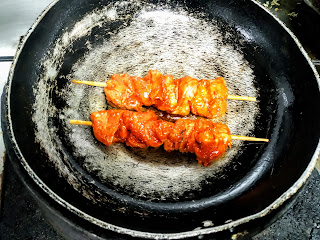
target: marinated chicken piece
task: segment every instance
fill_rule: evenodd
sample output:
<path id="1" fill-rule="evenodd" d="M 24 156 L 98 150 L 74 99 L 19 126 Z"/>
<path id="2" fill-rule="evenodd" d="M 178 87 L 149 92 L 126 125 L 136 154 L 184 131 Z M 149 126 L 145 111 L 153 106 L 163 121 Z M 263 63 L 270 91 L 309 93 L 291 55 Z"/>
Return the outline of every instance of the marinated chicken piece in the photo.
<path id="1" fill-rule="evenodd" d="M 191 120 L 187 119 L 179 119 L 174 123 L 158 119 L 154 112 L 150 110 L 143 112 L 136 112 L 125 110 L 104 110 L 106 111 L 95 112 L 91 114 L 91 118 L 94 135 L 98 140 L 108 146 L 114 143 L 124 143 L 128 146 L 141 148 L 152 147 L 158 147 L 163 144 L 164 149 L 169 152 L 176 150 L 187 153 L 195 153 L 200 164 L 207 166 L 215 160 L 222 156 L 232 143 L 229 128 L 225 125 L 221 123 L 214 123 L 208 120 L 202 119 Z"/>
<path id="2" fill-rule="evenodd" d="M 227 149 L 232 144 L 231 139 L 230 131 L 227 125 L 220 123 L 214 123 L 210 121 L 202 119 L 191 120 L 187 119 L 180 119 L 175 122 L 174 127 L 168 136 L 168 140 L 164 142 L 164 150 L 169 151 L 177 150 L 181 152 L 186 152 L 195 153 L 197 157 L 198 162 L 203 165 L 206 166 L 210 165 L 211 162 L 217 159 L 223 155 Z"/>
<path id="3" fill-rule="evenodd" d="M 191 113 L 204 117 L 211 118 L 222 116 L 226 112 L 228 91 L 225 85 L 225 81 L 221 76 L 213 80 L 208 80 L 204 79 L 198 80 L 188 76 L 178 79 L 173 79 L 173 75 L 163 75 L 157 70 L 150 70 L 144 78 L 134 77 L 127 74 L 116 74 L 112 75 L 110 80 L 106 83 L 107 85 L 104 90 L 106 95 L 107 100 L 112 106 L 124 109 L 142 111 L 142 106 L 153 106 L 162 111 L 165 111 L 171 114 L 175 114 L 185 116 Z"/>

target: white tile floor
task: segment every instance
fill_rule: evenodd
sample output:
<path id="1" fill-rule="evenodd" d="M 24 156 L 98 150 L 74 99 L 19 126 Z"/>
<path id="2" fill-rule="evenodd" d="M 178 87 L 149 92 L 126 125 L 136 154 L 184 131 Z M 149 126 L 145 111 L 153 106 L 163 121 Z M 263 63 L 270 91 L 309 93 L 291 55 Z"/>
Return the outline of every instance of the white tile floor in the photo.
<path id="1" fill-rule="evenodd" d="M 19 41 L 20 36 L 23 36 L 31 26 L 35 20 L 41 13 L 53 0 L 1 0 L 0 7 L 0 56 L 12 56 L 15 54 Z"/>

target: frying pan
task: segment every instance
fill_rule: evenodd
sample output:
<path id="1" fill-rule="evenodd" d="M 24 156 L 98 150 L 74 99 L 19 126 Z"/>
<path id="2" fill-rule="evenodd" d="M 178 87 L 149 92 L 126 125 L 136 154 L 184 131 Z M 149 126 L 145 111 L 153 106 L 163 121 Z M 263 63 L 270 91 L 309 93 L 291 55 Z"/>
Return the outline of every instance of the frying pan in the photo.
<path id="1" fill-rule="evenodd" d="M 5 143 L 10 160 L 33 181 L 41 193 L 64 209 L 88 223 L 109 231 L 130 236 L 148 238 L 184 238 L 216 233 L 261 218 L 279 207 L 298 191 L 313 170 L 319 151 L 320 109 L 315 107 L 320 101 L 318 74 L 300 43 L 286 27 L 254 1 L 221 1 L 217 0 L 195 1 L 87 1 L 83 0 L 71 1 L 60 0 L 52 3 L 37 20 L 21 43 L 16 55 L 2 99 L 2 123 Z M 227 115 L 213 121 L 221 121 L 229 125 L 232 134 L 270 138 L 270 143 L 247 143 L 235 141 L 224 157 L 207 167 L 198 166 L 194 155 L 176 152 L 168 153 L 161 148 L 153 149 L 135 149 L 119 144 L 107 147 L 95 140 L 90 127 L 68 125 L 69 118 L 88 120 L 91 112 L 108 108 L 102 89 L 70 83 L 73 78 L 85 80 L 104 81 L 113 73 L 127 72 L 132 75 L 144 76 L 149 69 L 157 69 L 176 78 L 188 75 L 199 79 L 224 76 L 231 94 L 256 96 L 259 101 L 254 103 L 229 101 Z M 178 117 L 156 112 L 163 119 L 174 120 Z"/>

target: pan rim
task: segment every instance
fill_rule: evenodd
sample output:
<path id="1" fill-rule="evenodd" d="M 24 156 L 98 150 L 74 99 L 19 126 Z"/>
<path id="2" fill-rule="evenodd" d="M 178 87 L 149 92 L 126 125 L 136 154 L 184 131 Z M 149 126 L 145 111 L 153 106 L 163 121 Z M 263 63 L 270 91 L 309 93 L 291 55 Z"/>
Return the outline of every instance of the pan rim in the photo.
<path id="1" fill-rule="evenodd" d="M 9 139 L 13 144 L 14 151 L 21 164 L 28 174 L 38 186 L 56 202 L 76 215 L 102 228 L 115 232 L 142 238 L 154 238 L 177 239 L 192 237 L 220 232 L 227 229 L 233 228 L 248 222 L 265 216 L 273 210 L 278 208 L 301 188 L 311 174 L 315 166 L 320 153 L 320 139 L 311 160 L 303 173 L 295 183 L 286 191 L 268 206 L 259 212 L 218 226 L 195 230 L 173 233 L 159 233 L 145 232 L 122 227 L 102 221 L 84 212 L 71 204 L 62 198 L 48 187 L 33 170 L 29 165 L 23 155 L 17 143 L 14 133 L 11 119 L 10 96 L 14 70 L 24 46 L 33 31 L 41 21 L 46 14 L 59 0 L 55 0 L 50 4 L 49 4 L 36 20 L 28 31 L 19 45 L 10 69 L 5 96 L 7 104 L 6 109 L 7 114 L 6 119 L 8 123 L 8 135 Z M 310 58 L 298 39 L 288 27 L 278 18 L 274 15 L 260 3 L 254 0 L 249 0 L 258 6 L 276 20 L 292 38 L 307 61 L 315 76 L 320 90 L 320 78 L 318 73 Z"/>

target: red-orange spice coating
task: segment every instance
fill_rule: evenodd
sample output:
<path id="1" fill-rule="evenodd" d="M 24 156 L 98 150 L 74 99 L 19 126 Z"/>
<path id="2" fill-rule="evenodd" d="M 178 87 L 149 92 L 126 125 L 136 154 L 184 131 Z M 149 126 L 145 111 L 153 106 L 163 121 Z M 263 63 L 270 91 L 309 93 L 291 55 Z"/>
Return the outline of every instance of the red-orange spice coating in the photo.
<path id="1" fill-rule="evenodd" d="M 174 123 L 158 119 L 154 112 L 150 110 L 143 112 L 135 112 L 127 110 L 106 110 L 102 111 L 91 113 L 91 120 L 95 137 L 101 142 L 108 146 L 114 143 L 124 143 L 128 146 L 142 148 L 163 146 L 165 150 L 170 152 L 176 150 L 183 152 L 195 153 L 200 164 L 207 166 L 215 160 L 223 155 L 228 147 L 231 147 L 231 137 L 229 127 L 221 123 L 216 123 L 200 118 L 195 120 L 183 119 L 179 119 Z"/>
<path id="2" fill-rule="evenodd" d="M 147 75 L 143 78 L 132 76 L 128 74 L 116 74 L 112 75 L 110 80 L 107 81 L 107 85 L 104 89 L 108 103 L 117 108 L 141 111 L 143 106 L 153 106 L 162 111 L 165 111 L 171 114 L 175 114 L 185 116 L 191 113 L 208 118 L 212 118 L 224 115 L 227 107 L 226 99 L 228 95 L 228 91 L 225 84 L 225 80 L 221 77 L 211 80 L 204 79 L 198 80 L 188 76 L 178 79 L 173 79 L 173 75 L 162 75 L 160 71 L 156 70 L 150 70 Z"/>

